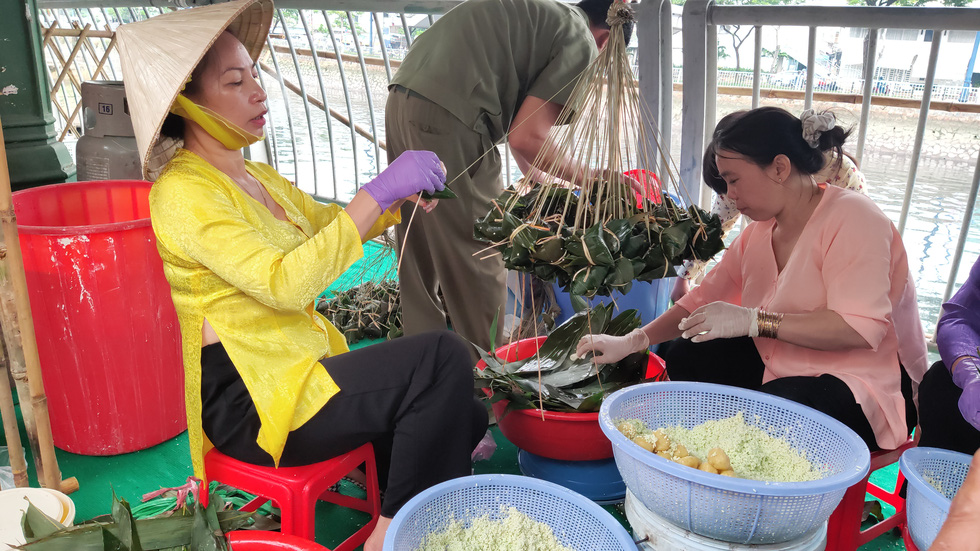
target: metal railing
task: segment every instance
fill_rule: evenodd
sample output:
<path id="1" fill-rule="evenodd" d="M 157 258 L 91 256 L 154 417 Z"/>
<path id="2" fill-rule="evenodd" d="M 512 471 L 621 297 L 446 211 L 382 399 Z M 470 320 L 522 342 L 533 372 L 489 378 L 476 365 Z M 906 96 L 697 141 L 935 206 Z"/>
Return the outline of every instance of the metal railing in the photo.
<path id="1" fill-rule="evenodd" d="M 873 96 L 922 101 L 925 89 L 924 84 L 901 81 L 879 79 L 874 81 L 872 92 Z M 775 73 L 760 73 L 760 88 L 772 90 L 788 90 L 805 92 L 808 80 L 806 71 Z M 843 76 L 833 77 L 814 77 L 813 91 L 842 94 L 862 94 L 865 87 L 863 78 L 851 78 Z M 933 84 L 931 96 L 932 101 L 970 103 L 980 103 L 980 88 L 960 86 Z M 718 70 L 716 81 L 718 87 L 733 87 L 749 89 L 753 87 L 754 73 L 746 71 Z M 682 84 L 681 71 L 677 69 L 674 73 L 674 83 Z"/>
<path id="2" fill-rule="evenodd" d="M 415 36 L 434 21 L 437 16 L 458 4 L 460 0 L 425 0 L 408 4 L 382 0 L 348 1 L 279 0 L 266 48 L 259 60 L 260 77 L 269 97 L 269 130 L 264 149 L 253 146 L 252 155 L 268 162 L 306 191 L 323 200 L 347 202 L 358 188 L 386 164 L 383 119 L 388 83 Z M 119 24 L 145 19 L 172 8 L 170 2 L 148 1 L 40 0 L 39 9 L 56 117 L 62 140 L 77 135 L 80 82 L 91 79 L 122 80 L 113 46 L 113 31 Z M 504 147 L 508 184 L 516 169 Z M 656 29 L 640 33 L 639 42 L 658 40 Z M 657 106 L 662 91 L 658 88 L 645 92 Z M 106 57 L 109 63 L 100 71 L 95 71 L 95 60 Z M 670 77 L 654 81 L 667 83 L 666 94 L 670 95 Z M 661 119 L 669 121 L 670 101 L 663 106 L 667 114 Z M 662 134 L 669 136 L 669 126 Z"/>
<path id="3" fill-rule="evenodd" d="M 969 8 L 881 8 L 800 6 L 717 6 L 706 0 L 688 0 L 684 9 L 682 41 L 685 62 L 682 69 L 672 66 L 673 34 L 670 3 L 665 0 L 646 0 L 634 6 L 638 17 L 635 66 L 641 93 L 657 120 L 664 150 L 674 151 L 686 195 L 709 205 L 711 192 L 700 181 L 700 161 L 706 134 L 718 118 L 718 93 L 750 95 L 753 108 L 764 96 L 799 102 L 804 109 L 815 102 L 860 104 L 856 157 L 864 156 L 872 105 L 911 107 L 919 112 L 901 214 L 896 223 L 904 230 L 909 214 L 930 109 L 958 110 L 951 104 L 963 101 L 963 90 L 948 92 L 934 83 L 941 33 L 936 31 L 926 81 L 906 94 L 897 84 L 885 94 L 875 88 L 875 56 L 878 32 L 868 32 L 868 61 L 860 79 L 836 79 L 837 90 L 815 78 L 816 28 L 825 27 L 912 28 L 938 30 L 980 30 L 980 10 Z M 259 64 L 262 81 L 269 95 L 269 139 L 252 153 L 267 160 L 306 191 L 323 200 L 346 202 L 357 188 L 385 165 L 383 114 L 388 82 L 414 37 L 458 0 L 419 0 L 409 3 L 390 0 L 278 0 L 274 26 Z M 79 101 L 77 83 L 92 78 L 121 79 L 118 62 L 112 52 L 112 31 L 119 23 L 142 19 L 173 8 L 161 7 L 161 0 L 37 0 L 47 41 L 45 47 L 61 136 L 71 140 L 73 114 Z M 761 37 L 771 26 L 795 25 L 809 30 L 808 70 L 787 82 L 761 71 Z M 735 24 L 752 26 L 756 37 L 752 73 L 717 70 L 718 26 Z M 962 211 L 960 233 L 950 259 L 943 301 L 952 293 L 971 226 L 980 172 L 976 170 Z M 680 128 L 671 130 L 674 91 L 682 88 Z M 969 94 L 964 109 L 978 107 Z M 671 140 L 680 132 L 680 144 L 671 149 Z M 508 177 L 514 173 L 505 151 Z"/>

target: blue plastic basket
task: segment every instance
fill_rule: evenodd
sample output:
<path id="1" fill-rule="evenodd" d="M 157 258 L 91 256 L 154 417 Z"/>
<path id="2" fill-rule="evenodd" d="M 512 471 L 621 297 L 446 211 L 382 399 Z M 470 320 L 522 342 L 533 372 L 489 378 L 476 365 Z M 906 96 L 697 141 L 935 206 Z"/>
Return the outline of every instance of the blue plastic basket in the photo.
<path id="1" fill-rule="evenodd" d="M 383 548 L 387 551 L 416 551 L 427 535 L 444 530 L 455 519 L 468 525 L 470 520 L 484 516 L 495 519 L 506 515 L 505 509 L 512 506 L 530 518 L 550 526 L 559 543 L 577 550 L 612 551 L 636 551 L 636 545 L 625 529 L 606 511 L 583 496 L 553 483 L 522 476 L 494 474 L 468 476 L 447 481 L 421 492 L 404 505 L 394 517 L 386 535 Z"/>
<path id="2" fill-rule="evenodd" d="M 899 462 L 901 471 L 909 482 L 906 500 L 906 511 L 909 534 L 918 549 L 925 550 L 930 547 L 948 513 L 951 500 L 962 484 L 969 469 L 971 457 L 965 454 L 941 449 L 924 447 L 910 449 L 903 453 Z"/>
<path id="3" fill-rule="evenodd" d="M 858 435 L 837 420 L 803 405 L 763 393 L 717 384 L 682 382 L 659 382 L 632 386 L 614 393 L 603 402 L 599 418 L 601 429 L 611 441 L 617 465 L 629 489 L 646 508 L 680 527 L 706 537 L 739 544 L 771 544 L 793 541 L 816 529 L 828 519 L 849 487 L 863 479 L 871 466 L 868 447 Z M 766 482 L 719 476 L 678 464 L 651 453 L 630 441 L 615 428 L 614 420 L 639 419 L 652 428 L 681 425 L 690 428 L 707 421 L 730 417 L 742 411 L 746 421 L 787 442 L 828 474 L 819 480 L 793 483 Z"/>

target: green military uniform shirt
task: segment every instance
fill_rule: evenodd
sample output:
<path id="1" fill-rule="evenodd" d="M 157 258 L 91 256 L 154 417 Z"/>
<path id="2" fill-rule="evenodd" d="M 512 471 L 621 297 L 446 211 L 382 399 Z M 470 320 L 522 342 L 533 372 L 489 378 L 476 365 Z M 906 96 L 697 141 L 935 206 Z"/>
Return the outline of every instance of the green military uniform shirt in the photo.
<path id="1" fill-rule="evenodd" d="M 500 140 L 508 130 L 517 110 L 528 95 L 565 105 L 577 79 L 597 55 L 596 44 L 590 31 L 586 14 L 580 8 L 552 0 L 467 0 L 447 13 L 417 39 L 391 82 L 414 91 L 448 111 L 466 125 L 496 141 Z"/>

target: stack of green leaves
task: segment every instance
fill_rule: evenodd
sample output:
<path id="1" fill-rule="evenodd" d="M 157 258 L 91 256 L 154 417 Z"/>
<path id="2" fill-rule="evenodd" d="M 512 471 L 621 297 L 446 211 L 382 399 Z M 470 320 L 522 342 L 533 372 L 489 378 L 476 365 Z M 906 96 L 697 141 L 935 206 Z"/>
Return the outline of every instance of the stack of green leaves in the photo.
<path id="1" fill-rule="evenodd" d="M 508 400 L 507 410 L 541 408 L 549 411 L 568 412 L 594 412 L 598 410 L 604 397 L 621 388 L 641 381 L 644 377 L 648 360 L 648 352 L 633 354 L 616 363 L 595 365 L 590 355 L 582 358 L 575 356 L 576 346 L 582 337 L 589 334 L 625 335 L 641 325 L 637 310 L 627 310 L 612 318 L 613 305 L 598 304 L 593 309 L 577 313 L 555 329 L 548 337 L 534 355 L 508 362 L 480 348 L 480 355 L 487 367 L 477 373 L 476 388 L 492 391 L 491 403 L 501 400 Z"/>
<path id="2" fill-rule="evenodd" d="M 402 320 L 398 284 L 396 280 L 387 280 L 377 283 L 370 281 L 338 293 L 330 300 L 320 299 L 315 308 L 344 334 L 349 345 L 364 339 L 396 338 L 402 334 Z"/>
<path id="3" fill-rule="evenodd" d="M 168 515 L 150 519 L 135 520 L 127 501 L 118 499 L 113 493 L 112 513 L 106 518 L 99 518 L 66 528 L 30 504 L 21 522 L 27 543 L 19 548 L 32 551 L 137 551 L 190 549 L 196 551 L 226 551 L 227 544 L 223 534 L 252 524 L 252 513 L 230 510 L 225 512 L 223 500 L 217 494 L 212 494 L 207 508 L 201 507 L 199 503 L 193 503 Z"/>
<path id="4" fill-rule="evenodd" d="M 695 206 L 686 209 L 678 207 L 668 194 L 662 194 L 662 202 L 640 212 L 623 198 L 614 210 L 608 204 L 618 198 L 606 199 L 604 211 L 633 213 L 627 219 L 604 216 L 594 205 L 600 202 L 593 196 L 583 204 L 581 198 L 566 188 L 536 184 L 524 195 L 509 187 L 500 195 L 486 216 L 476 221 L 473 236 L 499 250 L 508 269 L 530 273 L 543 280 L 556 283 L 573 296 L 609 296 L 613 290 L 626 294 L 635 280 L 647 281 L 675 275 L 673 268 L 688 259 L 708 259 L 724 248 L 720 218 Z"/>

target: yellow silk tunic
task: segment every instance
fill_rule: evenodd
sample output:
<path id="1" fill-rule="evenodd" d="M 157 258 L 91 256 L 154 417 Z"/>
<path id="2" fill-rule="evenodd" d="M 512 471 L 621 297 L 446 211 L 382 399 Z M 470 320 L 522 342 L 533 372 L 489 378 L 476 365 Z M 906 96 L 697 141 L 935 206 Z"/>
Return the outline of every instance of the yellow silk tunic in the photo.
<path id="1" fill-rule="evenodd" d="M 205 318 L 210 323 L 240 374 L 254 402 L 261 422 L 257 443 L 278 464 L 288 433 L 306 423 L 339 389 L 318 360 L 349 351 L 343 335 L 314 309 L 314 299 L 363 255 L 362 241 L 353 221 L 338 204 L 320 204 L 265 164 L 246 161 L 246 167 L 284 210 L 289 221 L 279 220 L 263 205 L 242 191 L 232 180 L 197 155 L 180 149 L 153 185 L 149 198 L 152 224 L 181 328 L 185 376 L 185 394 L 190 448 L 195 475 L 203 478 L 204 437 L 201 422 L 201 363 L 202 329 Z M 365 239 L 380 235 L 386 227 L 400 222 L 400 216 L 386 212 L 373 226 Z"/>

